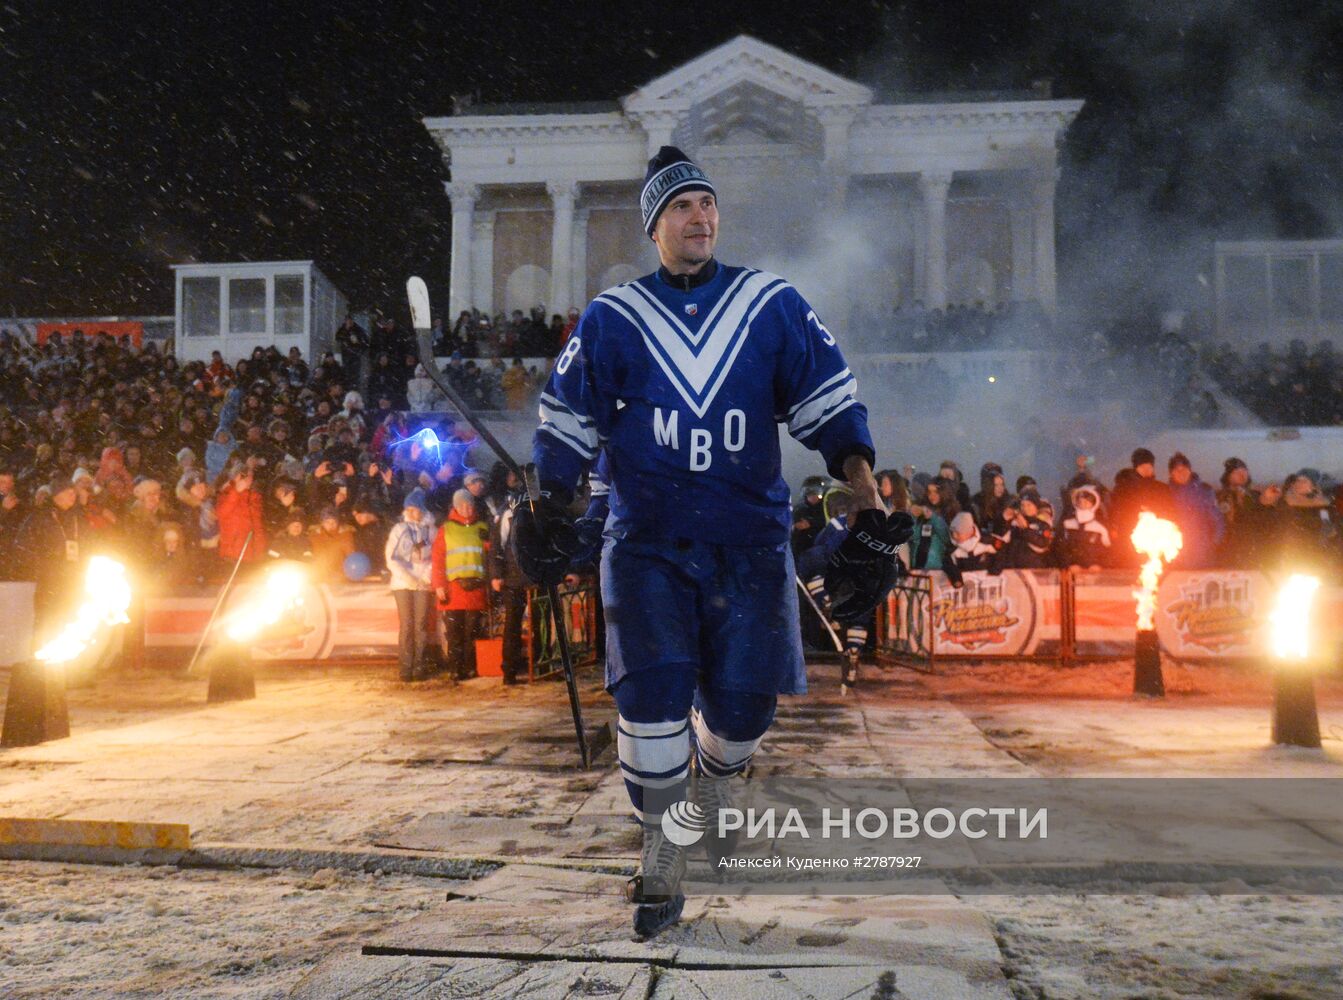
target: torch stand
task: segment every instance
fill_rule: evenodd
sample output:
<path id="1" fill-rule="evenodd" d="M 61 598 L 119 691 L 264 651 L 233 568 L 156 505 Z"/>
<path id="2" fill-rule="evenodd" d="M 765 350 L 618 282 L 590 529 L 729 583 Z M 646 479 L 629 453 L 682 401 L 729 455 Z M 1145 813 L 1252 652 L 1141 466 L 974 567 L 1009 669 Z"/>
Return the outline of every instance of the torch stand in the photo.
<path id="1" fill-rule="evenodd" d="M 1152 697 L 1164 697 L 1165 691 L 1156 630 L 1141 630 L 1136 633 L 1135 646 L 1134 694 Z"/>
<path id="2" fill-rule="evenodd" d="M 1272 718 L 1272 737 L 1275 744 L 1320 748 L 1321 744 L 1313 674 L 1306 670 L 1277 669 L 1274 674 L 1274 700 Z"/>
<path id="3" fill-rule="evenodd" d="M 62 667 L 51 667 L 36 661 L 28 661 L 14 667 L 11 673 L 0 745 L 5 748 L 31 746 L 55 739 L 67 738 L 70 734 L 64 672 Z"/>
<path id="4" fill-rule="evenodd" d="M 214 650 L 214 660 L 209 673 L 207 702 L 212 704 L 240 700 L 256 699 L 254 666 L 248 649 L 243 645 L 228 641 Z"/>

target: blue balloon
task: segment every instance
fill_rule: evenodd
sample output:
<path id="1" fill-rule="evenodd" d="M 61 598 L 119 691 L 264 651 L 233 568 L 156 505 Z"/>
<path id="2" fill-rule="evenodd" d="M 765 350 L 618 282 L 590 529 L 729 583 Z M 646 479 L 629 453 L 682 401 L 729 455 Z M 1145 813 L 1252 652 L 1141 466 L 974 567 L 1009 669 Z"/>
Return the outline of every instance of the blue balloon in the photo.
<path id="1" fill-rule="evenodd" d="M 368 556 L 361 552 L 353 552 L 345 558 L 343 564 L 343 571 L 348 580 L 356 582 L 362 580 L 369 575 L 372 567 Z"/>

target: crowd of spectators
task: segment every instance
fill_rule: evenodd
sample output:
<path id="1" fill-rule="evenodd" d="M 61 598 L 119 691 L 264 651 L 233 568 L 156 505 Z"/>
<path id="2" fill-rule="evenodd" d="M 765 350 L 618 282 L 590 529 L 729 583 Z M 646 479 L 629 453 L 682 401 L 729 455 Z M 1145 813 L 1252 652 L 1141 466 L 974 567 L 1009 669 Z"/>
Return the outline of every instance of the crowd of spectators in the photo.
<path id="1" fill-rule="evenodd" d="M 444 329 L 442 321 L 435 321 L 434 342 L 436 354 L 443 356 L 458 354 L 464 359 L 524 357 L 554 357 L 578 323 L 580 310 L 571 307 L 566 318 L 557 313 L 551 316 L 547 325 L 544 306 L 536 306 L 526 315 L 520 310 L 513 310 L 510 315 L 500 312 L 492 315 L 476 309 L 463 310 L 449 329 Z"/>
<path id="2" fill-rule="evenodd" d="M 1222 343 L 1206 350 L 1202 358 L 1203 368 L 1230 394 L 1239 400 L 1259 419 L 1272 426 L 1335 426 L 1343 424 L 1343 366 L 1335 354 L 1332 341 L 1321 341 L 1312 352 L 1302 340 L 1292 340 L 1285 350 L 1275 351 L 1265 342 L 1243 356 L 1228 344 Z"/>
<path id="3" fill-rule="evenodd" d="M 508 562 L 505 515 L 520 485 L 498 465 L 487 476 L 472 469 L 473 431 L 454 422 L 438 386 L 419 365 L 414 340 L 393 319 L 376 315 L 371 333 L 349 317 L 336 333 L 336 350 L 311 363 L 297 350 L 255 349 L 247 359 L 183 363 L 151 342 L 141 347 L 96 331 L 34 344 L 5 331 L 0 340 L 0 575 L 39 581 L 69 558 L 70 546 L 119 550 L 148 585 L 166 590 L 221 582 L 238 560 L 254 566 L 279 558 L 309 562 L 318 581 L 346 580 L 352 555 L 411 602 L 405 618 L 417 619 L 414 601 L 434 601 L 442 612 L 475 615 L 498 603 L 511 620 L 510 675 L 519 668 L 518 624 L 525 581 Z M 1204 482 L 1181 454 L 1168 456 L 1162 483 L 1157 458 L 1139 448 L 1130 466 L 1104 484 L 1083 461 L 1071 482 L 1050 487 L 987 463 L 973 489 L 952 461 L 931 476 L 908 469 L 879 475 L 886 500 L 915 516 L 918 531 L 904 558 L 916 569 L 943 569 L 956 578 L 966 570 L 1055 567 L 1134 568 L 1138 559 L 1126 539 L 1141 508 L 1175 519 L 1186 538 L 1176 568 L 1267 567 L 1285 551 L 1331 563 L 1343 556 L 1343 488 L 1307 468 L 1280 484 L 1255 485 L 1243 461 L 1228 459 L 1214 486 Z M 1203 426 L 1218 421 L 1218 401 L 1200 381 L 1200 366 L 1262 417 L 1285 423 L 1343 422 L 1343 371 L 1327 343 L 1311 353 L 1298 341 L 1280 356 L 1262 347 L 1244 359 L 1226 348 L 1203 353 L 1175 334 L 1123 329 L 1073 340 L 1054 381 L 1057 393 L 1095 401 L 1132 395 L 1135 377 L 1170 408 L 1164 419 Z M 525 411 L 546 374 L 522 358 L 554 355 L 577 321 L 536 311 L 492 318 L 465 311 L 450 330 L 435 329 L 436 347 L 452 387 L 473 407 Z M 1014 325 L 1044 323 L 1036 315 L 963 308 L 941 317 L 912 311 L 894 339 L 926 345 L 935 329 L 944 348 L 1010 344 Z M 908 406 L 949 406 L 959 385 L 933 361 L 912 360 L 887 371 L 883 386 Z M 446 531 L 482 539 L 478 587 L 444 563 L 440 539 Z M 795 541 L 802 552 L 826 522 L 817 490 L 796 513 Z M 415 633 L 403 677 L 423 676 L 422 633 Z M 480 621 L 469 618 L 452 626 L 473 635 Z"/>
<path id="4" fill-rule="evenodd" d="M 1088 456 L 1078 455 L 1075 476 L 1055 490 L 1024 474 L 1011 480 L 997 462 L 982 465 L 977 483 L 968 485 L 955 461 L 943 462 L 936 475 L 907 469 L 881 471 L 877 476 L 883 498 L 893 510 L 906 510 L 915 520 L 915 535 L 901 556 L 911 570 L 944 571 L 957 586 L 965 572 L 1055 568 L 1136 570 L 1144 561 L 1129 540 L 1141 512 L 1149 511 L 1178 525 L 1184 541 L 1179 555 L 1170 565 L 1175 569 L 1312 567 L 1323 573 L 1343 568 L 1343 486 L 1313 469 L 1303 469 L 1280 482 L 1256 484 L 1246 463 L 1235 456 L 1226 460 L 1215 485 L 1204 481 L 1181 452 L 1169 456 L 1164 465 L 1167 480 L 1158 478 L 1158 459 L 1150 450 L 1139 448 L 1108 485 L 1096 476 Z M 815 479 L 804 485 L 802 502 L 794 509 L 793 538 L 795 553 L 807 551 L 827 524 L 826 483 Z"/>
<path id="5" fill-rule="evenodd" d="M 314 583 L 335 583 L 367 577 L 388 581 L 407 620 L 423 625 L 428 603 L 436 606 L 453 641 L 432 657 L 423 626 L 403 636 L 402 678 L 412 680 L 443 672 L 467 677 L 474 669 L 473 642 L 495 592 L 508 625 L 505 676 L 510 681 L 521 668 L 519 575 L 510 567 L 507 546 L 487 542 L 522 485 L 498 463 L 486 474 L 474 469 L 476 434 L 448 412 L 437 386 L 417 362 L 413 341 L 394 321 L 380 317 L 371 336 L 349 318 L 336 334 L 341 356 L 329 353 L 311 366 L 298 350 L 258 349 L 230 366 L 216 351 L 210 362 L 181 362 L 152 342 L 140 347 L 98 332 L 53 338 L 38 346 L 5 331 L 0 338 L 0 577 L 36 581 L 36 625 L 40 633 L 80 583 L 68 569 L 97 551 L 112 553 L 128 565 L 141 595 L 219 584 L 239 565 L 247 573 L 277 559 L 306 563 Z M 519 360 L 482 366 L 453 355 L 444 372 L 456 390 L 473 405 L 524 407 L 539 377 Z"/>
<path id="6" fill-rule="evenodd" d="M 1037 302 L 1029 301 L 1003 302 L 994 307 L 982 302 L 950 304 L 946 309 L 929 309 L 919 300 L 895 305 L 886 312 L 856 306 L 851 314 L 845 338 L 863 350 L 878 352 L 916 352 L 1039 349 L 1053 346 L 1054 326 Z"/>
<path id="7" fill-rule="evenodd" d="M 529 328 L 517 311 L 518 325 L 504 324 L 508 336 L 496 336 L 488 318 L 464 311 L 450 334 L 444 332 L 441 321 L 435 321 L 432 337 L 436 357 L 447 357 L 445 372 L 454 390 L 473 408 L 521 411 L 527 407 L 545 378 L 538 364 L 526 365 L 522 356 L 554 356 L 550 349 L 532 354 L 532 349 L 546 345 L 535 343 L 532 335 L 518 332 Z M 369 399 L 389 395 L 395 409 L 422 412 L 444 409 L 447 400 L 418 363 L 414 339 L 391 318 L 375 313 L 371 335 L 350 315 L 338 329 L 334 338 L 347 379 L 353 387 L 367 386 Z M 517 348 L 502 354 L 496 352 L 501 348 Z M 484 327 L 477 327 L 477 317 Z"/>
<path id="8" fill-rule="evenodd" d="M 405 378 L 415 359 L 389 323 L 371 371 L 363 373 L 373 405 L 357 389 L 358 352 L 347 347 L 348 366 L 329 353 L 311 367 L 295 348 L 286 357 L 269 347 L 229 366 L 216 352 L 211 362 L 183 363 L 148 342 L 142 349 L 104 334 L 51 339 L 38 348 L 9 333 L 0 334 L 0 563 L 8 578 L 30 578 L 35 564 L 49 557 L 23 529 L 32 516 L 50 511 L 56 495 L 70 493 L 86 540 L 125 552 L 162 586 L 216 581 L 228 571 L 250 532 L 245 562 L 281 556 L 312 560 L 319 575 L 338 579 L 344 556 L 359 550 L 380 571 L 386 530 L 400 515 L 405 495 L 420 486 L 432 513 L 445 520 L 459 487 L 483 496 L 485 476 L 470 476 L 465 457 L 474 437 L 445 413 L 408 414 L 407 395 L 423 393 L 417 378 Z M 377 378 L 395 356 L 398 376 Z"/>

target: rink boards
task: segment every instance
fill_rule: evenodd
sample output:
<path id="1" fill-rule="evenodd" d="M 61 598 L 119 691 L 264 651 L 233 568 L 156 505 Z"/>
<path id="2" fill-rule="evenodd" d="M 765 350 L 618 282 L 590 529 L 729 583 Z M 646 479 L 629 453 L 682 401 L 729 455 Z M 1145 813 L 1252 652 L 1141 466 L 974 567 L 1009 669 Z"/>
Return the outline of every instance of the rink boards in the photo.
<path id="1" fill-rule="evenodd" d="M 923 654 L 938 657 L 1022 657 L 1053 658 L 1065 654 L 1077 658 L 1132 655 L 1136 624 L 1135 575 L 1126 571 L 1007 570 L 997 575 L 980 572 L 966 574 L 962 588 L 953 587 L 944 573 L 913 574 L 928 581 L 919 585 L 918 607 L 910 609 L 910 592 L 892 594 L 883 623 L 885 642 L 911 641 Z M 1180 659 L 1227 659 L 1268 656 L 1268 621 L 1282 577 L 1254 571 L 1168 571 L 1161 580 L 1155 624 L 1162 650 Z M 1313 617 L 1316 641 L 1327 650 L 1343 641 L 1343 587 L 1325 585 L 1317 594 Z"/>

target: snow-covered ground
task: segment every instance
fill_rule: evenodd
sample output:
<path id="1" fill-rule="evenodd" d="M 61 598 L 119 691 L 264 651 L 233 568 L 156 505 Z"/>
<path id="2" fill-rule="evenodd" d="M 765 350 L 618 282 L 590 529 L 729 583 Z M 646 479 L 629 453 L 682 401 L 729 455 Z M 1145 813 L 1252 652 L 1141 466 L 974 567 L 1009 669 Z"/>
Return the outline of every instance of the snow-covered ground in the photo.
<path id="1" fill-rule="evenodd" d="M 572 770 L 565 689 L 554 683 L 510 690 L 484 678 L 458 687 L 397 684 L 386 667 L 268 668 L 259 678 L 257 701 L 206 707 L 203 683 L 150 675 L 103 679 L 95 689 L 71 692 L 72 738 L 38 747 L 0 752 L 0 815 L 150 820 L 190 823 L 196 845 L 228 844 L 293 851 L 289 868 L 212 870 L 0 861 L 0 997 L 110 996 L 279 997 L 296 987 L 308 969 L 413 919 L 441 920 L 450 938 L 453 910 L 443 897 L 468 883 L 406 874 L 377 875 L 326 868 L 315 850 L 414 851 L 415 857 L 632 861 L 622 790 L 609 753 L 590 774 Z M 758 761 L 758 772 L 845 776 L 1343 776 L 1343 686 L 1336 677 L 1318 683 L 1324 750 L 1283 750 L 1268 746 L 1269 682 L 1251 669 L 1167 665 L 1168 699 L 1131 699 L 1131 663 L 1062 668 L 1041 664 L 940 664 L 936 676 L 870 669 L 859 695 L 839 698 L 833 664 L 813 668 L 813 694 L 788 701 Z M 961 905 L 985 916 L 1013 996 L 1110 1000 L 1188 997 L 1299 1000 L 1343 999 L 1343 895 L 1286 896 L 1173 884 L 1159 893 L 1138 895 L 965 896 Z M 594 675 L 584 685 L 584 702 L 592 723 L 610 718 L 610 707 Z"/>
<path id="2" fill-rule="evenodd" d="M 420 915 L 443 902 L 445 892 L 459 883 L 439 879 L 336 871 L 206 871 L 159 867 L 79 865 L 6 861 L 0 868 L 0 994 L 11 1000 L 47 1000 L 51 998 L 283 998 L 305 972 L 333 949 L 352 946 L 377 929 Z"/>
<path id="3" fill-rule="evenodd" d="M 1209 1000 L 1332 1000 L 1343 997 L 1343 896 L 1209 895 L 1203 888 L 1173 886 L 1162 894 L 1016 897 L 976 896 L 972 902 L 994 919 L 1004 967 L 1020 1000 L 1174 1000 L 1191 997 Z"/>

